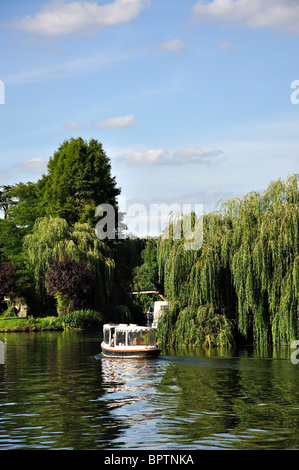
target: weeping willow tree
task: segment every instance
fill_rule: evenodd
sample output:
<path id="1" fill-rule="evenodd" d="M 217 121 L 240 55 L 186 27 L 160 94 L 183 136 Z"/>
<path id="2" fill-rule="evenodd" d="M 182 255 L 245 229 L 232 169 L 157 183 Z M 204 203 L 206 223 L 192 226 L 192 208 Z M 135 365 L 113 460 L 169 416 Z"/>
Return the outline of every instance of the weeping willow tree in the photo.
<path id="1" fill-rule="evenodd" d="M 37 304 L 37 308 L 41 309 L 47 304 L 48 298 L 45 284 L 45 280 L 49 267 L 50 262 L 55 259 L 62 261 L 65 256 L 76 261 L 86 261 L 94 270 L 96 274 L 95 301 L 95 308 L 102 309 L 112 293 L 114 270 L 114 261 L 111 256 L 111 252 L 105 243 L 96 238 L 94 230 L 87 224 L 76 223 L 72 228 L 64 219 L 48 217 L 37 219 L 34 226 L 33 232 L 24 238 L 24 249 L 28 268 L 33 277 Z"/>
<path id="2" fill-rule="evenodd" d="M 280 180 L 271 183 L 264 193 L 250 193 L 243 198 L 236 198 L 223 202 L 219 211 L 204 216 L 203 231 L 203 244 L 200 250 L 186 250 L 183 239 L 178 239 L 161 237 L 158 244 L 159 279 L 163 279 L 165 296 L 170 301 L 171 311 L 162 318 L 159 330 L 160 339 L 167 344 L 200 344 L 231 345 L 241 339 L 248 341 L 253 340 L 258 344 L 279 344 L 288 343 L 299 337 L 299 308 L 298 304 L 299 276 L 299 245 L 298 234 L 299 206 L 298 175 L 293 175 L 284 182 Z"/>
<path id="3" fill-rule="evenodd" d="M 222 245 L 223 237 L 227 229 L 226 224 L 220 215 L 213 213 L 203 217 L 203 246 L 198 250 L 186 250 L 185 239 L 175 240 L 171 236 L 167 239 L 161 237 L 158 247 L 158 258 L 160 279 L 164 278 L 164 293 L 171 306 L 170 312 L 163 317 L 159 330 L 159 335 L 162 342 L 170 345 L 233 344 L 233 324 L 230 307 L 234 297 L 231 287 L 231 282 L 227 264 L 222 256 Z"/>

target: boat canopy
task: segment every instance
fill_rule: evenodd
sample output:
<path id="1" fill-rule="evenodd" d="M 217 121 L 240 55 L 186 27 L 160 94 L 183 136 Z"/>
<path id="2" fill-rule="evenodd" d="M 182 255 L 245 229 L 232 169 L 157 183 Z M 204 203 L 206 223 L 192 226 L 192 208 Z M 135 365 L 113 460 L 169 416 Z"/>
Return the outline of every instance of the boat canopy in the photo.
<path id="1" fill-rule="evenodd" d="M 137 332 L 141 331 L 148 332 L 156 332 L 156 328 L 149 327 L 145 326 L 141 326 L 134 324 L 105 324 L 103 329 L 115 329 L 116 331 L 123 332 Z"/>
<path id="2" fill-rule="evenodd" d="M 141 326 L 134 324 L 103 324 L 104 339 L 104 343 L 108 344 L 114 347 L 119 346 L 123 347 L 124 346 L 151 346 L 151 347 L 156 345 L 156 328 L 149 327 L 145 326 Z"/>

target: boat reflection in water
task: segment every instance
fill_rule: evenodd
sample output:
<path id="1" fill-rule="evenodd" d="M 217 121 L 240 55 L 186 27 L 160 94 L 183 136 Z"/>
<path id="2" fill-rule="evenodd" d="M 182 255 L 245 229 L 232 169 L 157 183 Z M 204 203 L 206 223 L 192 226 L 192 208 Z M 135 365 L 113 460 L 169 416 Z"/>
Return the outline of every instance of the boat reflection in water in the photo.
<path id="1" fill-rule="evenodd" d="M 158 348 L 156 344 L 156 328 L 144 326 L 139 326 L 135 324 L 104 324 L 103 329 L 103 340 L 101 344 L 102 355 L 107 357 L 126 358 L 153 358 L 159 356 L 162 350 Z"/>

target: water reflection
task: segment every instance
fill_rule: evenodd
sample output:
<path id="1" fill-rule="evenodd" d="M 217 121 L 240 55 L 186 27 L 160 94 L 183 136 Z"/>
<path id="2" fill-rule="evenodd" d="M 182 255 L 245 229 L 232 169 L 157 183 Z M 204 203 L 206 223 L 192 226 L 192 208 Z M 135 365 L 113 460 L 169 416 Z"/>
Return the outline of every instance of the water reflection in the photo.
<path id="1" fill-rule="evenodd" d="M 243 352 L 237 356 L 163 356 L 154 363 L 149 363 L 103 360 L 103 394 L 102 398 L 118 423 L 120 434 L 111 444 L 112 447 L 128 448 L 175 449 L 265 449 L 298 448 L 299 442 L 296 431 L 299 425 L 298 388 L 298 375 L 287 359 L 259 358 Z"/>
<path id="2" fill-rule="evenodd" d="M 152 446 L 149 448 L 155 448 L 156 432 L 156 422 L 159 414 L 156 405 L 156 389 L 163 378 L 164 368 L 159 360 L 153 359 L 128 359 L 124 360 L 120 359 L 102 358 L 102 369 L 103 389 L 104 393 L 100 398 L 109 410 L 120 430 L 120 435 L 109 446 L 116 448 L 133 448 L 142 446 L 146 443 Z"/>
<path id="3" fill-rule="evenodd" d="M 102 377 L 104 389 L 109 393 L 118 393 L 127 392 L 138 399 L 144 390 L 148 390 L 148 386 L 153 387 L 159 382 L 159 377 L 158 370 L 160 369 L 155 360 L 149 359 L 135 359 L 123 360 L 104 358 L 103 356 L 102 361 Z"/>
<path id="4" fill-rule="evenodd" d="M 0 449 L 215 449 L 299 449 L 299 443 L 299 367 L 291 363 L 288 353 L 257 354 L 254 350 L 234 351 L 165 351 L 158 359 L 119 359 L 96 356 L 100 343 L 97 333 L 70 332 L 62 333 L 16 334 L 0 335 L 0 341 L 5 341 L 5 363 L 0 365 Z"/>
<path id="5" fill-rule="evenodd" d="M 94 339 L 78 333 L 56 333 L 6 335 L 6 364 L 0 367 L 0 449 L 90 449 L 104 445 L 116 435 L 115 430 L 111 425 L 112 420 L 102 404 L 90 401 L 96 399 L 101 388 L 101 368 L 95 362 L 92 352 L 95 346 Z"/>
<path id="6" fill-rule="evenodd" d="M 298 374 L 290 365 L 288 361 L 271 359 L 255 359 L 243 356 L 228 358 L 200 358 L 171 364 L 158 388 L 164 397 L 172 396 L 177 408 L 167 407 L 166 423 L 163 418 L 160 423 L 160 432 L 172 436 L 177 445 L 192 448 L 209 448 L 262 449 L 298 448 L 299 440 L 295 431 L 299 426 L 298 401 Z"/>

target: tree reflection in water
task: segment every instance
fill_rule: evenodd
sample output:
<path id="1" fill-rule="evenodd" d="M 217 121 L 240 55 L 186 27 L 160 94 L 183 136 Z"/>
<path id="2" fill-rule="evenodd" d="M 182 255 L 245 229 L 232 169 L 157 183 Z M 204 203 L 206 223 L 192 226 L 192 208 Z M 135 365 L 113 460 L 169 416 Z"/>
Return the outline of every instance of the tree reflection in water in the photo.
<path id="1" fill-rule="evenodd" d="M 5 363 L 0 365 L 0 449 L 167 449 L 299 449 L 299 382 L 298 365 L 291 364 L 290 357 L 291 351 L 279 352 L 275 355 L 245 350 L 237 353 L 218 351 L 180 351 L 166 352 L 156 359 L 120 359 L 95 356 L 99 351 L 100 343 L 97 333 L 71 332 L 55 332 L 51 333 L 14 334 L 0 335 L 0 341 L 5 341 Z"/>

